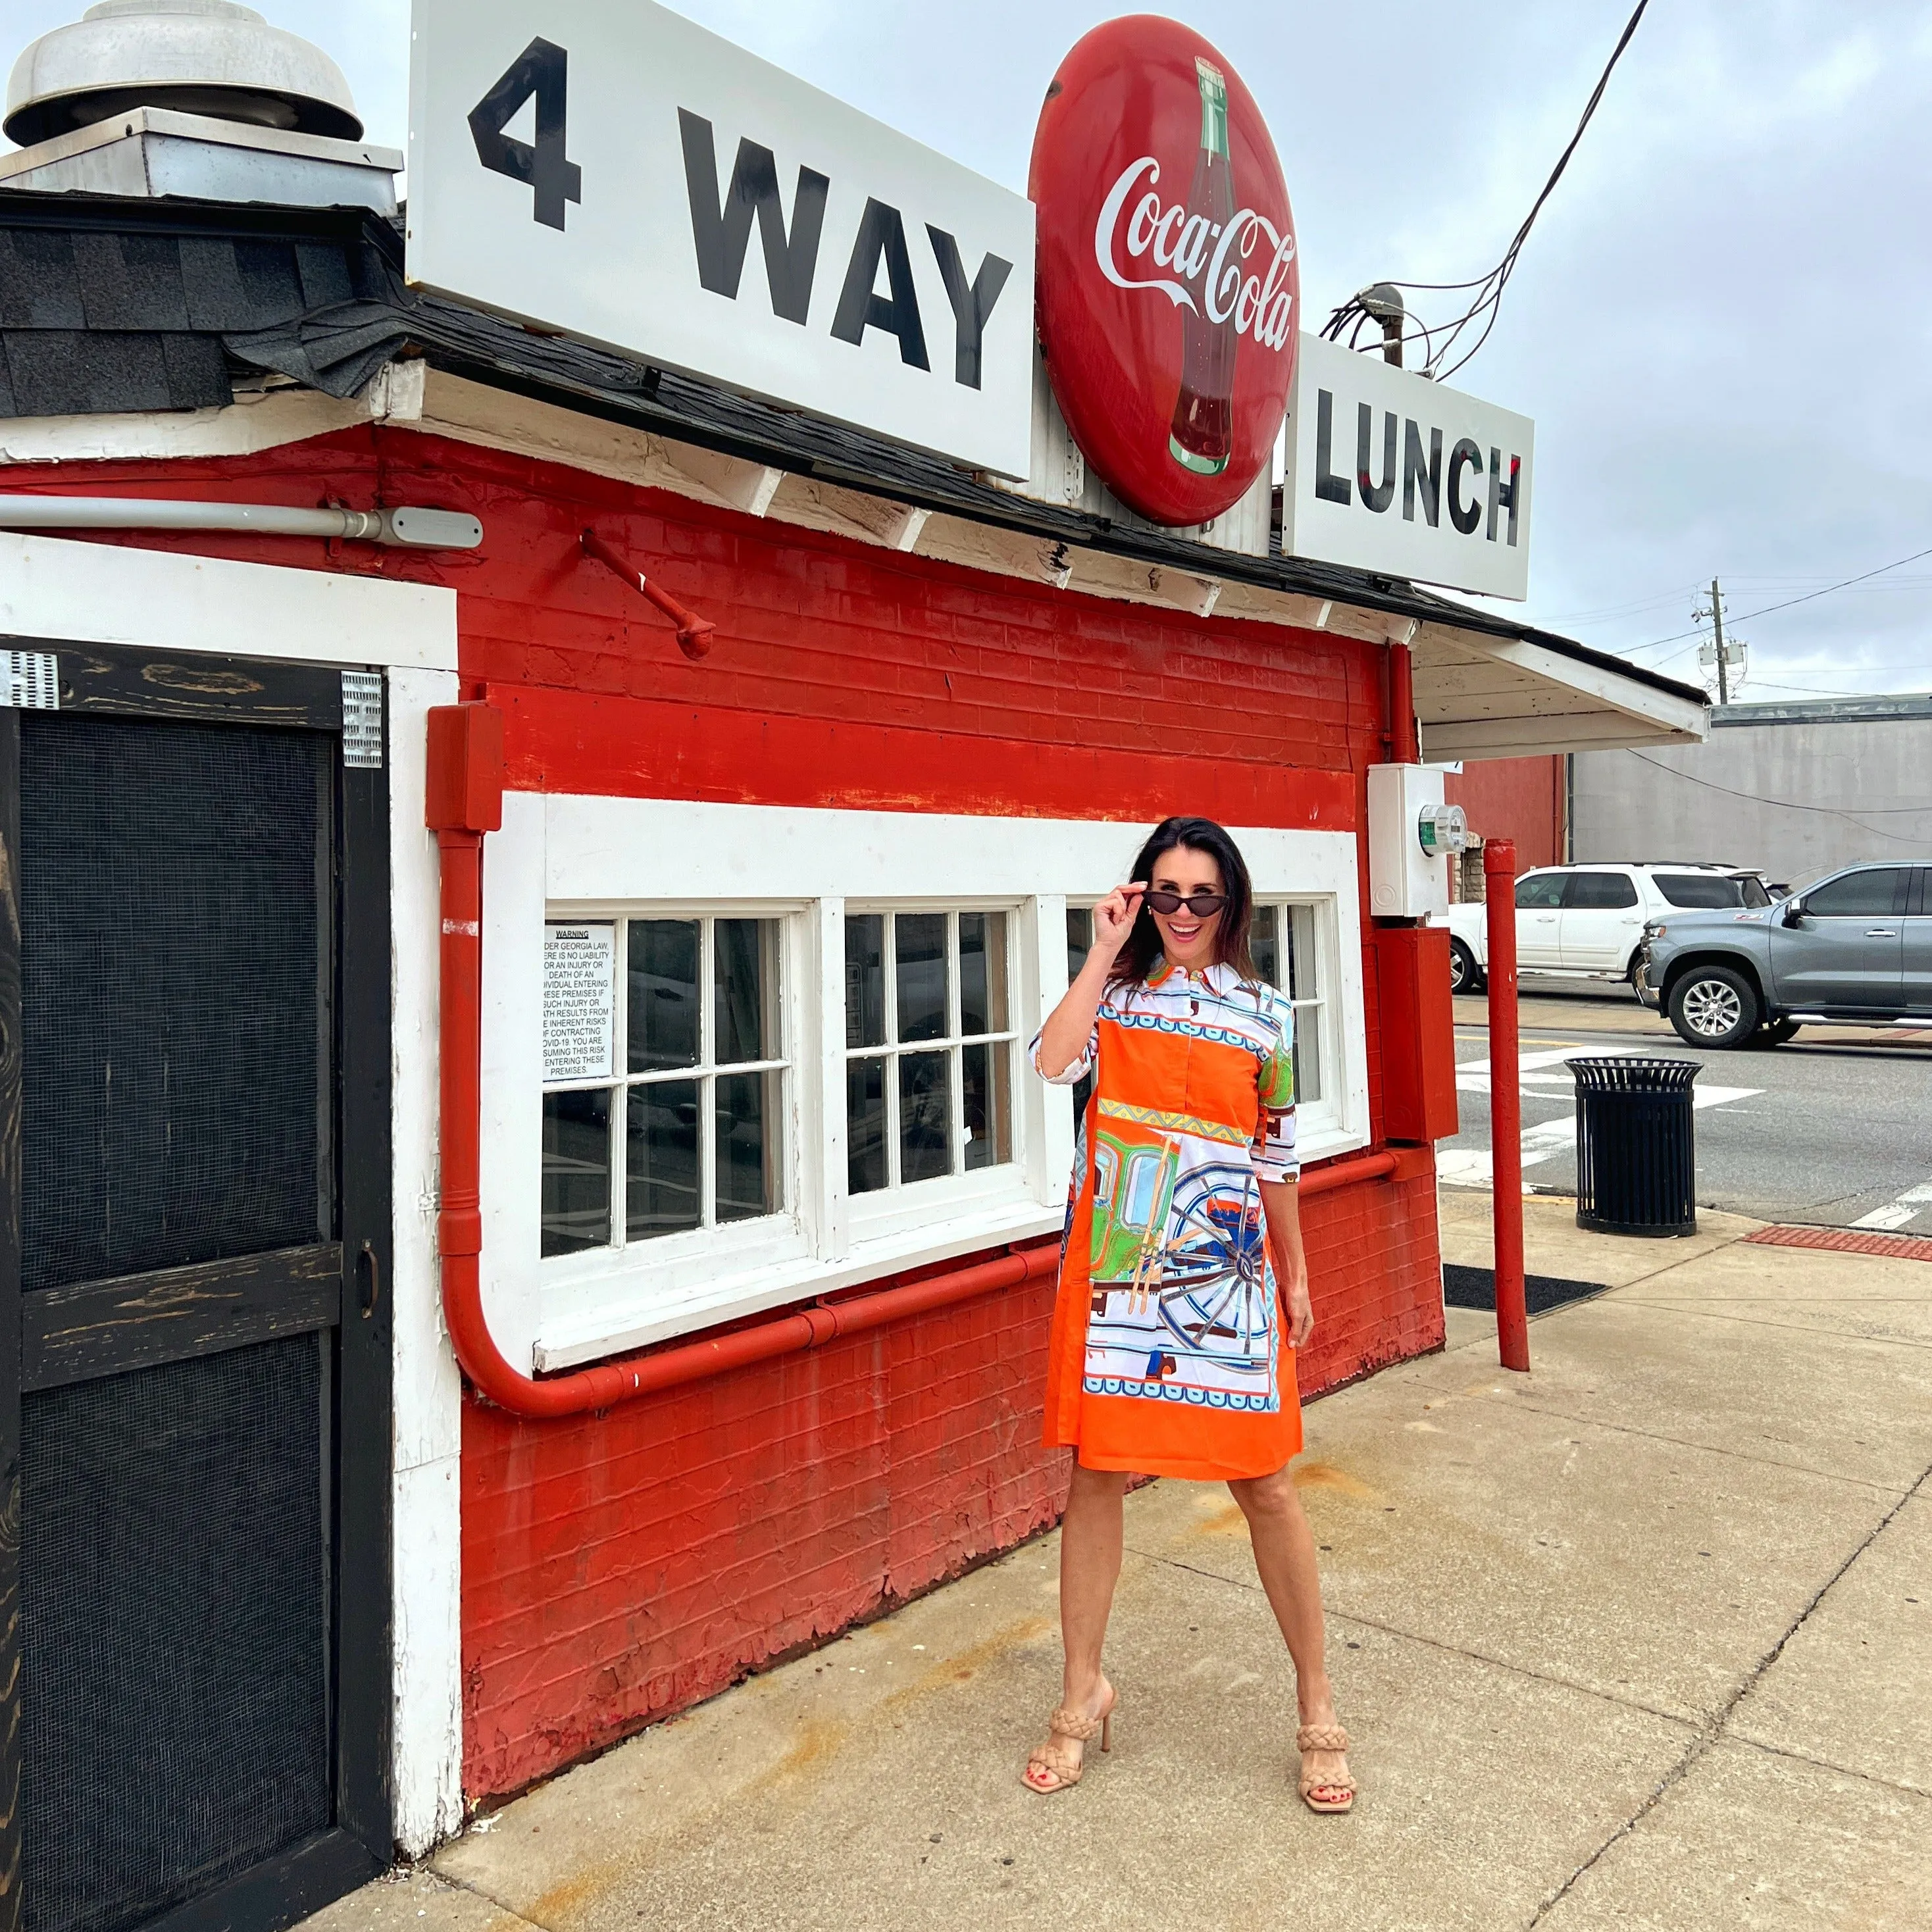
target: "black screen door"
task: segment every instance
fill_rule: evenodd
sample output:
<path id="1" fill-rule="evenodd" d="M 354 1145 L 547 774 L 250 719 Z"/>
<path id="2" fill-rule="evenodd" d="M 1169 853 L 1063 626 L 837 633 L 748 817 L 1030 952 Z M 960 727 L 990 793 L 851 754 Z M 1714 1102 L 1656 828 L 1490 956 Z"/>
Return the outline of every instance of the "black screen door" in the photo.
<path id="1" fill-rule="evenodd" d="M 0 832 L 8 858 L 0 918 L 0 1324 L 15 1344 L 0 1395 L 18 1538 L 4 1628 L 18 1665 L 7 1732 L 6 1922 L 40 1932 L 285 1925 L 387 1858 L 388 1483 L 386 801 L 379 724 L 345 748 L 341 673 L 12 640 L 33 661 L 11 689 L 58 692 L 58 705 L 0 710 Z"/>

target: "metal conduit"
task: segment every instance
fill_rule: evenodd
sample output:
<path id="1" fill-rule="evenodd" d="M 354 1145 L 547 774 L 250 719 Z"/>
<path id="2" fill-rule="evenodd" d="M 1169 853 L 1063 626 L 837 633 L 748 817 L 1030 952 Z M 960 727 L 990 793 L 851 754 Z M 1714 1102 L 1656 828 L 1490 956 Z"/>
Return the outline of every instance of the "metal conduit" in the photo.
<path id="1" fill-rule="evenodd" d="M 136 498 L 0 495 L 0 530 L 104 529 L 209 531 L 368 542 L 416 549 L 475 549 L 482 543 L 481 522 L 465 513 L 410 506 L 370 511 Z"/>

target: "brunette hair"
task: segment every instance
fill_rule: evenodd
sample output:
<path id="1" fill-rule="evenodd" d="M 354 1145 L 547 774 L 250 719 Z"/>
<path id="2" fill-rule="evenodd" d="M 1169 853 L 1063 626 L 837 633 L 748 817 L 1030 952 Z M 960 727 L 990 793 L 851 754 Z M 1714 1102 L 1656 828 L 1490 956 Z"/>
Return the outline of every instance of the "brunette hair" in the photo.
<path id="1" fill-rule="evenodd" d="M 1180 848 L 1203 853 L 1216 862 L 1227 902 L 1220 914 L 1215 938 L 1215 963 L 1232 964 L 1246 979 L 1258 974 L 1249 948 L 1252 902 L 1250 874 L 1233 838 L 1220 824 L 1204 818 L 1177 816 L 1167 818 L 1154 830 L 1135 859 L 1129 880 L 1146 882 L 1151 890 L 1156 864 L 1164 854 Z M 1127 941 L 1117 956 L 1109 979 L 1112 984 L 1143 983 L 1162 949 L 1159 931 L 1143 897 Z"/>

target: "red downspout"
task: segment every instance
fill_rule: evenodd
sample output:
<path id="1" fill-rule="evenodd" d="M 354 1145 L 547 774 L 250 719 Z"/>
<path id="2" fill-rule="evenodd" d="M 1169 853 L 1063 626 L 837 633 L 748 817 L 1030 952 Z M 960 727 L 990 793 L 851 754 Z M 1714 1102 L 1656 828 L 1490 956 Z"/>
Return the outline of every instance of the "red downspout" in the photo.
<path id="1" fill-rule="evenodd" d="M 441 861 L 440 1084 L 441 1197 L 438 1232 L 445 1318 L 460 1368 L 478 1394 L 520 1417 L 551 1418 L 580 1414 L 793 1352 L 1041 1278 L 1057 1269 L 1060 1246 L 1057 1239 L 904 1285 L 809 1308 L 722 1335 L 539 1380 L 521 1372 L 502 1354 L 489 1330 L 481 1297 L 480 1131 L 481 980 L 483 837 L 501 824 L 502 715 L 486 704 L 471 703 L 430 710 L 427 820 L 437 834 Z M 1396 1172 L 1400 1158 L 1388 1151 L 1313 1169 L 1301 1178 L 1303 1196 Z"/>
<path id="2" fill-rule="evenodd" d="M 1420 763 L 1419 737 L 1414 709 L 1412 658 L 1410 647 L 1406 644 L 1392 642 L 1388 645 L 1389 726 L 1390 763 L 1408 764 Z"/>
<path id="3" fill-rule="evenodd" d="M 1484 844 L 1492 1174 L 1494 1285 L 1500 1360 L 1504 1368 L 1526 1372 L 1530 1368 L 1525 1294 L 1515 890 L 1516 850 L 1512 841 L 1493 840 Z"/>

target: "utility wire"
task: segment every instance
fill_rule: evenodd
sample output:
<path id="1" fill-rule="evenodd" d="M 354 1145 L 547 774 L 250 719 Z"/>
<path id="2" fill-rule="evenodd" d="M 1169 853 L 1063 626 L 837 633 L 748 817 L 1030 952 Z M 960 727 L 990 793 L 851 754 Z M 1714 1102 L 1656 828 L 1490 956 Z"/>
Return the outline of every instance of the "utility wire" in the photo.
<path id="1" fill-rule="evenodd" d="M 1862 583 L 1932 554 L 1931 547 L 1894 562 L 1804 594 L 1757 610 L 1730 621 L 1738 625 L 1750 622 L 1764 615 L 1792 608 Z M 1632 652 L 1651 650 L 1688 638 L 1701 638 L 1701 629 L 1694 628 L 1630 648 Z"/>
<path id="2" fill-rule="evenodd" d="M 1649 1 L 1639 0 L 1586 104 L 1576 129 L 1498 264 L 1484 277 L 1457 283 L 1395 282 L 1394 288 L 1440 292 L 1478 292 L 1466 311 L 1452 323 L 1420 328 L 1400 339 L 1423 341 L 1427 347 L 1425 374 L 1444 381 L 1467 364 L 1481 349 L 1495 323 L 1502 296 L 1537 218 L 1557 185 L 1602 99 L 1611 74 L 1633 38 Z M 1370 314 L 1360 293 L 1336 308 L 1321 333 L 1329 340 L 1340 340 L 1343 328 L 1349 328 L 1349 346 Z M 1483 327 L 1473 346 L 1446 369 L 1442 366 L 1467 328 L 1486 314 Z M 1439 348 L 1434 338 L 1443 338 Z"/>
<path id="3" fill-rule="evenodd" d="M 1626 748 L 1629 754 L 1677 779 L 1748 802 L 1790 810 L 1841 818 L 1870 836 L 1921 847 L 1924 842 L 1923 836 L 1898 835 L 1868 825 L 1851 813 L 1835 808 L 1776 799 L 1740 790 L 1693 776 L 1632 748 Z M 1868 808 L 1870 815 L 1932 815 L 1932 804 L 1922 807 Z"/>

